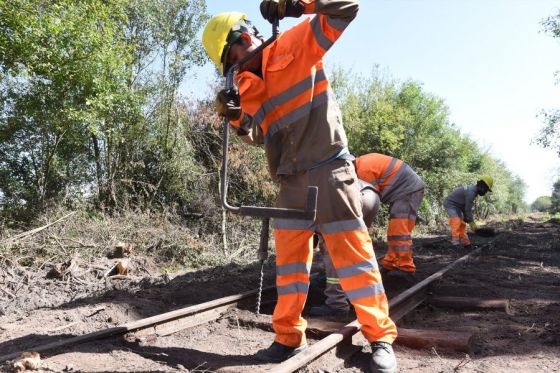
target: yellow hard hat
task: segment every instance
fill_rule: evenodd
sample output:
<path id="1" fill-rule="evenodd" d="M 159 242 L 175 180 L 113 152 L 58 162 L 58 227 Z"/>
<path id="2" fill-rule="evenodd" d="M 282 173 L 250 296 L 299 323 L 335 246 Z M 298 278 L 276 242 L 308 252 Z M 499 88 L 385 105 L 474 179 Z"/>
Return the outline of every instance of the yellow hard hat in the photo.
<path id="1" fill-rule="evenodd" d="M 480 178 L 487 186 L 490 191 L 492 191 L 493 183 L 493 179 L 491 176 L 487 175 L 482 175 Z"/>
<path id="2" fill-rule="evenodd" d="M 202 40 L 203 45 L 209 57 L 216 65 L 221 75 L 223 75 L 223 67 L 222 54 L 226 45 L 227 37 L 232 27 L 241 20 L 246 20 L 247 18 L 245 14 L 238 12 L 224 12 L 212 17 L 203 31 Z"/>

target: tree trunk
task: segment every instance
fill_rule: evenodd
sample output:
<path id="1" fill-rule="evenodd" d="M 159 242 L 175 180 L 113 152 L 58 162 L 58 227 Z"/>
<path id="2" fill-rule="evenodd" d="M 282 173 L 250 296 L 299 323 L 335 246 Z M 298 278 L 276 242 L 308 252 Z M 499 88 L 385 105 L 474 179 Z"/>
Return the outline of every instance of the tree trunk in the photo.
<path id="1" fill-rule="evenodd" d="M 92 134 L 91 137 L 93 145 L 96 168 L 96 174 L 98 193 L 98 197 L 100 200 L 103 199 L 103 190 L 104 192 L 103 184 L 102 169 L 103 171 L 101 160 L 101 155 L 98 138 L 95 134 Z"/>

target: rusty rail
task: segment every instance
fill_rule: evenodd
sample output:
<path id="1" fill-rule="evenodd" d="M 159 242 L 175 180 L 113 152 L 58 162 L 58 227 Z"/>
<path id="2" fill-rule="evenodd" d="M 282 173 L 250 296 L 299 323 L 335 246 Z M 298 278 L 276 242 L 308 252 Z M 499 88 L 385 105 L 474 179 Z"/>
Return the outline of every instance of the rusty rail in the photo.
<path id="1" fill-rule="evenodd" d="M 223 307 L 234 306 L 239 302 L 257 295 L 258 289 L 190 306 L 113 327 L 26 349 L 28 351 L 45 352 L 77 344 L 120 335 L 156 326 Z M 470 258 L 493 242 L 489 242 L 445 267 L 417 284 L 401 293 L 389 301 L 391 318 L 396 321 L 422 303 L 425 299 L 428 286 L 454 267 Z M 308 349 L 286 361 L 272 368 L 271 372 L 292 372 L 303 367 L 356 333 L 360 330 L 361 326 L 357 319 L 341 328 L 338 332 L 331 334 L 314 344 Z M 0 363 L 19 357 L 24 351 L 20 351 L 0 356 Z M 263 289 L 264 292 L 271 292 L 275 290 L 275 286 L 270 286 Z"/>
<path id="2" fill-rule="evenodd" d="M 335 347 L 340 343 L 356 334 L 361 329 L 361 325 L 356 319 L 354 321 L 346 325 L 335 333 L 331 334 L 312 345 L 307 349 L 271 369 L 270 373 L 286 373 L 293 372 L 303 367 Z M 457 265 L 467 260 L 492 243 L 491 241 L 467 254 L 438 271 L 417 284 L 401 293 L 389 301 L 389 307 L 391 311 L 391 317 L 397 320 L 423 302 L 425 297 L 425 292 L 430 284 L 440 278 L 447 272 Z"/>
<path id="3" fill-rule="evenodd" d="M 77 344 L 114 336 L 121 335 L 141 329 L 159 325 L 165 323 L 213 309 L 229 305 L 233 306 L 240 301 L 253 297 L 258 293 L 258 289 L 242 293 L 179 309 L 165 313 L 134 321 L 125 324 L 62 340 L 42 345 L 27 349 L 25 351 L 43 352 Z M 24 351 L 20 351 L 0 356 L 0 363 L 12 359 L 18 358 Z M 276 286 L 270 286 L 263 289 L 263 291 L 273 291 Z"/>

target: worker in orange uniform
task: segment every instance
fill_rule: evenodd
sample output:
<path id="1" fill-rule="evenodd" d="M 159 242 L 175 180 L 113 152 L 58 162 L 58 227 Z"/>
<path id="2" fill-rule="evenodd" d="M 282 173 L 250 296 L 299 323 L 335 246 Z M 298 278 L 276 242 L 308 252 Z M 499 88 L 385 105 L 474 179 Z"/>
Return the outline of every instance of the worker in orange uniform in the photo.
<path id="1" fill-rule="evenodd" d="M 357 158 L 355 162 L 357 174 L 363 186 L 362 190 L 367 192 L 367 185 L 379 194 L 381 203 L 389 203 L 390 217 L 387 235 L 388 250 L 382 261 L 383 267 L 387 277 L 405 281 L 411 284 L 415 282 L 414 273 L 416 268 L 413 261 L 413 254 L 411 234 L 415 225 L 418 208 L 422 202 L 425 185 L 421 178 L 403 161 L 393 157 L 377 153 L 372 153 Z M 316 316 L 346 316 L 350 308 L 340 287 L 336 272 L 332 270 L 332 266 L 328 253 L 321 247 L 327 277 L 325 291 L 325 304 L 310 308 L 309 315 Z M 367 228 L 371 226 L 379 206 L 373 209 L 362 206 Z M 362 202 L 368 199 L 375 201 L 373 197 L 366 198 L 362 197 Z"/>
<path id="2" fill-rule="evenodd" d="M 462 186 L 455 189 L 444 199 L 444 206 L 449 218 L 449 223 L 451 230 L 451 242 L 454 247 L 458 249 L 464 248 L 471 249 L 471 244 L 466 229 L 467 222 L 473 232 L 477 230 L 477 226 L 472 213 L 474 202 L 477 196 L 483 196 L 487 193 L 492 191 L 493 183 L 493 177 L 486 175 L 482 175 L 475 185 Z"/>
<path id="3" fill-rule="evenodd" d="M 402 278 L 410 282 L 414 282 L 414 273 L 416 269 L 413 259 L 412 232 L 416 224 L 417 212 L 423 199 L 425 184 L 419 176 L 414 172 L 410 166 L 401 160 L 387 155 L 376 153 L 371 153 L 359 157 L 355 160 L 358 177 L 372 185 L 381 195 L 381 202 L 389 204 L 390 218 L 387 231 L 387 252 L 382 261 L 383 268 L 389 277 Z"/>
<path id="4" fill-rule="evenodd" d="M 317 245 L 319 246 L 323 261 L 326 278 L 326 284 L 324 292 L 325 298 L 324 304 L 317 306 L 311 307 L 308 312 L 309 316 L 332 317 L 347 317 L 350 313 L 350 306 L 346 294 L 340 285 L 337 271 L 333 264 L 324 241 L 320 235 L 317 235 Z M 367 183 L 362 180 L 358 180 L 360 188 L 363 219 L 366 227 L 370 227 L 380 208 L 380 202 L 379 193 L 375 190 L 371 184 Z"/>
<path id="5" fill-rule="evenodd" d="M 372 344 L 373 351 L 370 366 L 373 372 L 396 372 L 396 361 L 391 345 L 397 335 L 396 327 L 388 315 L 388 304 L 374 255 L 372 243 L 361 215 L 360 194 L 352 158 L 347 149 L 347 140 L 339 110 L 323 68 L 323 56 L 358 13 L 358 0 L 263 0 L 260 5 L 261 14 L 272 23 L 284 17 L 299 17 L 303 14 L 316 14 L 283 33 L 260 53 L 241 65 L 234 81 L 238 90 L 220 91 L 217 96 L 217 112 L 226 118 L 247 143 L 263 143 L 270 173 L 280 186 L 276 207 L 304 209 L 307 186 L 318 186 L 318 207 L 315 221 L 275 219 L 273 224 L 276 249 L 276 280 L 278 299 L 273 315 L 273 328 L 277 336 L 271 346 L 257 352 L 256 358 L 265 361 L 280 362 L 305 349 L 307 345 L 305 336 L 306 322 L 301 315 L 307 296 L 312 255 L 312 237 L 315 231 L 320 232 L 328 247 L 335 266 L 341 272 L 340 282 L 355 309 L 364 335 Z M 242 13 L 220 13 L 210 20 L 203 33 L 203 44 L 209 56 L 222 73 L 263 42 Z"/>

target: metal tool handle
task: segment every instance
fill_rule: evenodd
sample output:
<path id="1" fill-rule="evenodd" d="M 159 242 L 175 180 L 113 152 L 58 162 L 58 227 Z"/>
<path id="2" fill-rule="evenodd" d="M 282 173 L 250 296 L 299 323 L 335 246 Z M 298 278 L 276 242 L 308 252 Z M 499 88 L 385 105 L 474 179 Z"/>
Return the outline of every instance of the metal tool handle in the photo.
<path id="1" fill-rule="evenodd" d="M 228 167 L 229 129 L 229 120 L 225 118 L 223 124 L 223 159 L 221 171 L 221 199 L 222 205 L 226 210 L 246 216 L 250 216 L 264 218 L 277 218 L 307 220 L 315 220 L 316 212 L 318 188 L 314 186 L 308 188 L 306 205 L 305 210 L 296 209 L 278 208 L 251 206 L 242 206 L 238 207 L 230 205 L 227 200 L 228 178 L 227 180 Z M 278 20 L 273 24 L 273 35 L 250 53 L 234 64 L 227 70 L 226 77 L 226 89 L 231 89 L 233 86 L 233 80 L 234 72 L 244 63 L 252 58 L 273 42 L 277 38 L 279 31 L 279 25 Z"/>
<path id="2" fill-rule="evenodd" d="M 268 253 L 269 231 L 269 225 L 270 219 L 268 218 L 263 218 L 262 223 L 261 231 L 259 248 L 258 255 L 258 259 L 262 261 L 265 261 L 268 257 Z"/>

